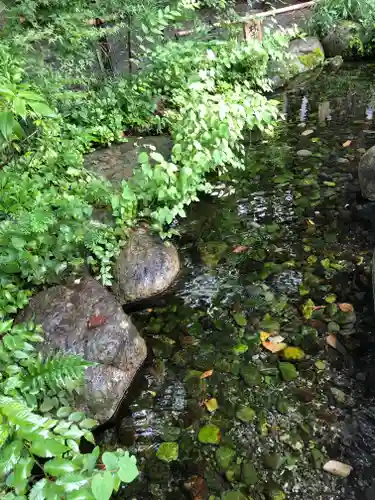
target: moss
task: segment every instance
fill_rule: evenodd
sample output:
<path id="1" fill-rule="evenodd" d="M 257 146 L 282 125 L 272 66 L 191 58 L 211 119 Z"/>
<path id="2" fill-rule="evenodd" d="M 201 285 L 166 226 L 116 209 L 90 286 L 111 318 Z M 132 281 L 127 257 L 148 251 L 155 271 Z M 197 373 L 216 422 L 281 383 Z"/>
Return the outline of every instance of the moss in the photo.
<path id="1" fill-rule="evenodd" d="M 318 47 L 311 52 L 310 53 L 298 56 L 299 61 L 308 69 L 313 69 L 321 64 L 324 60 L 324 54 L 321 49 Z"/>

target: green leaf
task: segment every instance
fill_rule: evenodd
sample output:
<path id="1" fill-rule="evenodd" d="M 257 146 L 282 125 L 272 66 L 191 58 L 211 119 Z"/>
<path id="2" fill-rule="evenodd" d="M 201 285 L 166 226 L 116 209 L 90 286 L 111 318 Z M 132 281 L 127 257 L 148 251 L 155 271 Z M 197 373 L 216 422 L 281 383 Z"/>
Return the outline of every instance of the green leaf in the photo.
<path id="1" fill-rule="evenodd" d="M 26 100 L 29 101 L 39 101 L 39 102 L 43 100 L 43 97 L 39 94 L 29 91 L 21 91 L 17 94 Z"/>
<path id="2" fill-rule="evenodd" d="M 74 422 L 78 422 L 82 420 L 86 417 L 86 414 L 82 412 L 74 412 L 69 415 L 68 420 Z"/>
<path id="3" fill-rule="evenodd" d="M 28 485 L 30 479 L 31 471 L 35 462 L 31 456 L 26 458 L 22 458 L 16 465 L 14 469 L 13 479 L 12 486 L 15 490 L 17 494 L 23 494 L 26 492 Z"/>
<path id="4" fill-rule="evenodd" d="M 96 500 L 110 500 L 114 487 L 114 479 L 112 475 L 109 471 L 106 471 L 102 474 L 97 474 L 92 478 L 91 488 L 94 496 Z"/>
<path id="5" fill-rule="evenodd" d="M 130 483 L 138 477 L 139 473 L 138 469 L 136 465 L 136 460 L 134 456 L 129 456 L 128 452 L 126 452 L 127 455 L 119 458 L 119 464 L 120 468 L 118 472 L 118 475 L 122 481 L 126 483 Z"/>
<path id="6" fill-rule="evenodd" d="M 242 326 L 242 327 L 247 325 L 247 320 L 243 313 L 232 313 L 232 315 L 236 323 L 240 326 Z"/>
<path id="7" fill-rule="evenodd" d="M 14 121 L 15 121 L 12 113 L 7 111 L 1 111 L 0 114 L 0 131 L 3 136 L 5 140 L 9 140 L 11 137 L 13 133 L 14 127 Z"/>
<path id="8" fill-rule="evenodd" d="M 88 418 L 83 420 L 79 423 L 79 426 L 84 429 L 91 429 L 97 426 L 98 425 L 98 421 L 93 419 Z"/>
<path id="9" fill-rule="evenodd" d="M 78 469 L 72 462 L 72 461 L 61 458 L 55 458 L 45 463 L 44 468 L 46 473 L 52 476 L 60 476 L 69 473 L 73 472 Z"/>
<path id="10" fill-rule="evenodd" d="M 71 492 L 77 490 L 79 490 L 84 487 L 88 486 L 89 478 L 81 474 L 77 473 L 70 473 L 58 478 L 56 482 L 57 485 L 64 488 L 65 492 Z"/>
<path id="11" fill-rule="evenodd" d="M 68 450 L 68 447 L 58 441 L 54 439 L 41 439 L 33 442 L 30 449 L 31 453 L 32 453 L 40 457 L 48 458 L 63 454 L 65 452 Z"/>
<path id="12" fill-rule="evenodd" d="M 15 465 L 18 461 L 21 455 L 23 448 L 23 442 L 20 440 L 15 440 L 5 447 L 1 454 L 0 467 L 0 477 L 4 477 L 13 469 Z"/>
<path id="13" fill-rule="evenodd" d="M 105 465 L 107 470 L 114 471 L 116 471 L 119 467 L 118 458 L 114 453 L 108 452 L 104 452 L 102 457 L 102 461 L 104 465 Z"/>
<path id="14" fill-rule="evenodd" d="M 47 498 L 45 494 L 46 487 L 47 483 L 47 479 L 44 478 L 35 483 L 30 492 L 29 496 L 29 500 L 46 500 Z"/>
<path id="15" fill-rule="evenodd" d="M 13 105 L 15 113 L 19 115 L 23 118 L 27 117 L 26 116 L 26 104 L 25 100 L 18 96 L 14 99 L 13 104 Z"/>
<path id="16" fill-rule="evenodd" d="M 60 418 L 64 418 L 68 417 L 71 413 L 73 409 L 72 408 L 67 406 L 68 407 L 63 407 L 59 408 L 56 414 L 57 417 Z"/>
<path id="17" fill-rule="evenodd" d="M 81 489 L 78 491 L 74 491 L 69 494 L 69 500 L 94 500 L 94 497 L 90 489 Z"/>
<path id="18" fill-rule="evenodd" d="M 42 116 L 56 116 L 56 115 L 52 109 L 46 104 L 42 102 L 32 101 L 28 103 L 35 113 L 39 114 Z"/>
<path id="19" fill-rule="evenodd" d="M 147 153 L 145 152 L 141 152 L 138 157 L 138 159 L 139 163 L 144 164 L 149 162 L 149 158 Z"/>

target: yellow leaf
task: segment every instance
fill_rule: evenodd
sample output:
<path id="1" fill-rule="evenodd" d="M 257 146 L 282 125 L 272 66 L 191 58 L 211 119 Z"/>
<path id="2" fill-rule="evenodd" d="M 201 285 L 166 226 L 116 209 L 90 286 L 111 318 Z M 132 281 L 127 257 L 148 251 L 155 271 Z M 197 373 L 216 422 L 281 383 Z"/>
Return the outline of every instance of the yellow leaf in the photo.
<path id="1" fill-rule="evenodd" d="M 350 140 L 345 141 L 342 145 L 343 147 L 347 147 L 350 146 L 352 141 Z"/>
<path id="2" fill-rule="evenodd" d="M 208 400 L 203 401 L 206 407 L 209 412 L 213 412 L 218 409 L 218 403 L 216 398 L 212 398 Z"/>
<path id="3" fill-rule="evenodd" d="M 316 224 L 310 219 L 307 220 L 308 225 L 314 226 Z"/>
<path id="4" fill-rule="evenodd" d="M 269 338 L 270 334 L 270 333 L 263 331 L 261 331 L 260 334 L 260 338 L 261 342 L 263 342 L 267 340 Z"/>

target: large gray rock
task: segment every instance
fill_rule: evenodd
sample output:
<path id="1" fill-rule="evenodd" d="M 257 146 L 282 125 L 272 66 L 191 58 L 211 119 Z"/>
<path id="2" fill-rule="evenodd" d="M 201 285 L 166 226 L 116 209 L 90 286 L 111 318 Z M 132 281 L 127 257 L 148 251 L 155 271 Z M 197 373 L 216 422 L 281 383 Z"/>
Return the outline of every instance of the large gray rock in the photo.
<path id="1" fill-rule="evenodd" d="M 90 170 L 109 181 L 116 187 L 120 186 L 122 181 L 127 179 L 132 176 L 134 170 L 138 165 L 138 157 L 141 152 L 157 152 L 163 155 L 167 160 L 170 156 L 172 148 L 171 137 L 163 135 L 164 136 L 128 137 L 126 142 L 122 144 L 114 145 L 109 148 L 99 149 L 85 156 L 85 167 Z"/>
<path id="2" fill-rule="evenodd" d="M 340 21 L 328 35 L 323 38 L 322 43 L 327 57 L 341 56 L 345 59 L 351 58 L 356 52 L 360 51 L 367 42 L 366 40 L 366 36 L 360 24 L 350 21 Z"/>
<path id="3" fill-rule="evenodd" d="M 361 191 L 363 197 L 371 201 L 375 201 L 375 146 L 373 146 L 364 154 L 360 161 L 358 169 L 358 174 Z"/>
<path id="4" fill-rule="evenodd" d="M 283 86 L 291 80 L 299 75 L 312 70 L 322 65 L 325 59 L 324 49 L 322 45 L 317 37 L 308 37 L 304 39 L 296 39 L 291 41 L 288 49 L 289 57 L 281 61 L 270 61 L 269 74 L 275 88 Z"/>
<path id="5" fill-rule="evenodd" d="M 123 304 L 149 298 L 165 291 L 172 283 L 178 275 L 180 268 L 180 263 L 177 250 L 172 244 L 167 245 L 159 236 L 149 234 L 145 228 L 138 228 L 132 232 L 127 243 L 118 257 L 114 267 L 114 282 L 113 289 L 119 301 Z"/>
<path id="6" fill-rule="evenodd" d="M 46 342 L 42 346 L 43 352 L 50 354 L 57 351 L 66 354 L 78 355 L 89 361 L 98 362 L 97 366 L 89 367 L 85 373 L 85 385 L 82 395 L 77 396 L 77 405 L 102 423 L 108 420 L 115 412 L 138 370 L 146 358 L 147 351 L 145 343 L 130 320 L 114 297 L 98 282 L 88 277 L 69 285 L 59 285 L 45 290 L 32 297 L 28 306 L 17 318 L 17 322 L 27 321 L 33 318 L 36 323 L 41 324 L 45 333 Z M 104 323 L 93 327 L 95 321 Z"/>

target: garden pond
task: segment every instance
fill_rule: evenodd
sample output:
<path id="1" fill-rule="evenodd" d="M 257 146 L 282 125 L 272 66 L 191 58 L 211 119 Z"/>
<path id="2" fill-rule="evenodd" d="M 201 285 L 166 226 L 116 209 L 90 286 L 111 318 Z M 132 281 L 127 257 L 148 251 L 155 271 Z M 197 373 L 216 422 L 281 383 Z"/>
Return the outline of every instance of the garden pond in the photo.
<path id="1" fill-rule="evenodd" d="M 278 95 L 286 118 L 272 139 L 248 136 L 244 171 L 222 173 L 214 182 L 214 192 L 190 208 L 187 219 L 179 222 L 177 243 L 185 265 L 178 283 L 172 291 L 146 309 L 132 312 L 132 318 L 149 345 L 149 358 L 115 426 L 102 432 L 99 438 L 108 449 L 126 445 L 138 458 L 140 478 L 119 492 L 119 498 L 143 500 L 264 500 L 303 499 L 308 500 L 375 499 L 375 322 L 371 282 L 371 261 L 375 240 L 375 207 L 361 198 L 357 178 L 358 161 L 367 148 L 375 144 L 375 127 L 372 108 L 375 104 L 375 66 L 348 65 L 335 72 L 324 71 Z M 331 458 L 351 467 L 342 470 L 343 478 L 322 469 Z"/>

